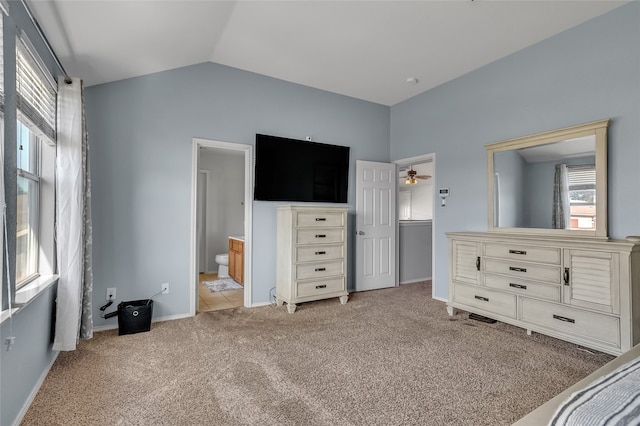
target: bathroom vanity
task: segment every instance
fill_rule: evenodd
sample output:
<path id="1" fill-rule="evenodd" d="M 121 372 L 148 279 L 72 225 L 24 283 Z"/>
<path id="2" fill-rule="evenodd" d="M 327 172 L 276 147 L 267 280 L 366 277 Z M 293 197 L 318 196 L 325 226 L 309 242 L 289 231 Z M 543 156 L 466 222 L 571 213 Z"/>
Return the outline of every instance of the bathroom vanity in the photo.
<path id="1" fill-rule="evenodd" d="M 233 280 L 242 285 L 244 285 L 244 237 L 229 237 L 228 242 L 229 264 L 229 275 Z"/>

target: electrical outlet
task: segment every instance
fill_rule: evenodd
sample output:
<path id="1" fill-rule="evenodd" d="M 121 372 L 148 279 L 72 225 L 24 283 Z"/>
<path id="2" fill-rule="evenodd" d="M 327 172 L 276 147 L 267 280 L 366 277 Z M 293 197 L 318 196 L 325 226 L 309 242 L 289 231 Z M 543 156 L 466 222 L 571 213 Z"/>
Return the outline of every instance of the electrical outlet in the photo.
<path id="1" fill-rule="evenodd" d="M 116 297 L 116 288 L 107 288 L 106 296 L 106 300 L 109 301 L 115 301 Z"/>
<path id="2" fill-rule="evenodd" d="M 4 343 L 6 347 L 6 351 L 11 351 L 12 347 L 15 342 L 15 337 L 11 336 L 6 338 L 5 339 Z"/>
<path id="3" fill-rule="evenodd" d="M 168 294 L 169 292 L 169 283 L 163 283 L 162 285 L 161 283 L 162 294 Z"/>

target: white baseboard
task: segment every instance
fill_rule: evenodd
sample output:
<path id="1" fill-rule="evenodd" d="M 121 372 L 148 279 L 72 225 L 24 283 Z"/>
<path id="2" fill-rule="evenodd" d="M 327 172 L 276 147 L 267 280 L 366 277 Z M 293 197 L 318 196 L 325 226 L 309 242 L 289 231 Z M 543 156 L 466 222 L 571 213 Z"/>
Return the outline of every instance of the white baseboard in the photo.
<path id="1" fill-rule="evenodd" d="M 162 317 L 157 318 L 151 321 L 154 322 L 159 322 L 173 320 L 181 319 L 186 318 L 194 316 L 186 312 L 186 314 L 180 314 Z"/>
<path id="2" fill-rule="evenodd" d="M 94 332 L 100 332 L 114 329 L 118 329 L 118 324 L 107 324 L 109 325 L 98 326 L 94 326 L 93 329 Z"/>
<path id="3" fill-rule="evenodd" d="M 250 306 L 250 308 L 265 306 L 271 305 L 274 303 L 266 301 L 268 302 L 265 302 L 255 303 Z"/>
<path id="4" fill-rule="evenodd" d="M 439 297 L 433 297 L 433 299 L 441 301 L 446 303 L 447 301 L 448 303 L 448 299 L 443 298 Z"/>
<path id="5" fill-rule="evenodd" d="M 427 277 L 423 278 L 418 278 L 406 281 L 403 281 L 399 283 L 400 285 L 404 284 L 408 284 L 413 283 L 425 281 L 432 280 L 432 277 Z"/>
<path id="6" fill-rule="evenodd" d="M 41 375 L 35 385 L 26 401 L 18 415 L 15 422 L 14 421 L 14 426 L 19 426 L 27 412 L 31 404 L 35 398 L 42 385 L 58 356 L 59 352 L 56 352 L 48 366 L 44 369 Z"/>
<path id="7" fill-rule="evenodd" d="M 167 316 L 152 319 L 152 323 L 166 321 L 192 317 L 192 315 L 188 314 L 179 314 L 175 315 Z M 93 331 L 95 332 L 108 331 L 106 330 L 118 329 L 118 323 L 114 324 L 111 324 L 93 327 Z"/>

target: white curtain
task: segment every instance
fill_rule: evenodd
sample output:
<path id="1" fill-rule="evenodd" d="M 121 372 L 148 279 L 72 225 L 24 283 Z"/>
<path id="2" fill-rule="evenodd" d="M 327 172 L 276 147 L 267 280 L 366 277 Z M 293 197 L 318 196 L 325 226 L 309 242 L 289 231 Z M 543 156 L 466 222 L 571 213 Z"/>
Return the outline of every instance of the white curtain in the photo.
<path id="1" fill-rule="evenodd" d="M 552 229 L 570 229 L 570 202 L 569 195 L 568 172 L 567 164 L 556 164 L 555 168 L 554 187 L 552 221 Z"/>
<path id="2" fill-rule="evenodd" d="M 58 119 L 56 165 L 56 221 L 57 259 L 59 279 L 57 296 L 55 334 L 53 349 L 65 351 L 74 350 L 80 338 L 91 338 L 93 329 L 91 300 L 92 286 L 91 255 L 91 225 L 89 163 L 88 146 L 85 123 L 82 81 L 74 78 L 69 82 L 65 81 L 65 77 L 60 77 L 58 84 Z"/>

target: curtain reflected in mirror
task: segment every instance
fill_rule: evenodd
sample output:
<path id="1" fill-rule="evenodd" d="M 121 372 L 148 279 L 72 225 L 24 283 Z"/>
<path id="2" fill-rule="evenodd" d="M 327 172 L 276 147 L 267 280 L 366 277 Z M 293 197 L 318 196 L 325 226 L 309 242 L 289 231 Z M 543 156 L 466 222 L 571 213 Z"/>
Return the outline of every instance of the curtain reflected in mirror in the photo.
<path id="1" fill-rule="evenodd" d="M 568 172 L 567 164 L 556 164 L 555 167 L 553 200 L 552 221 L 552 229 L 569 229 L 570 221 L 570 204 L 569 195 Z"/>

